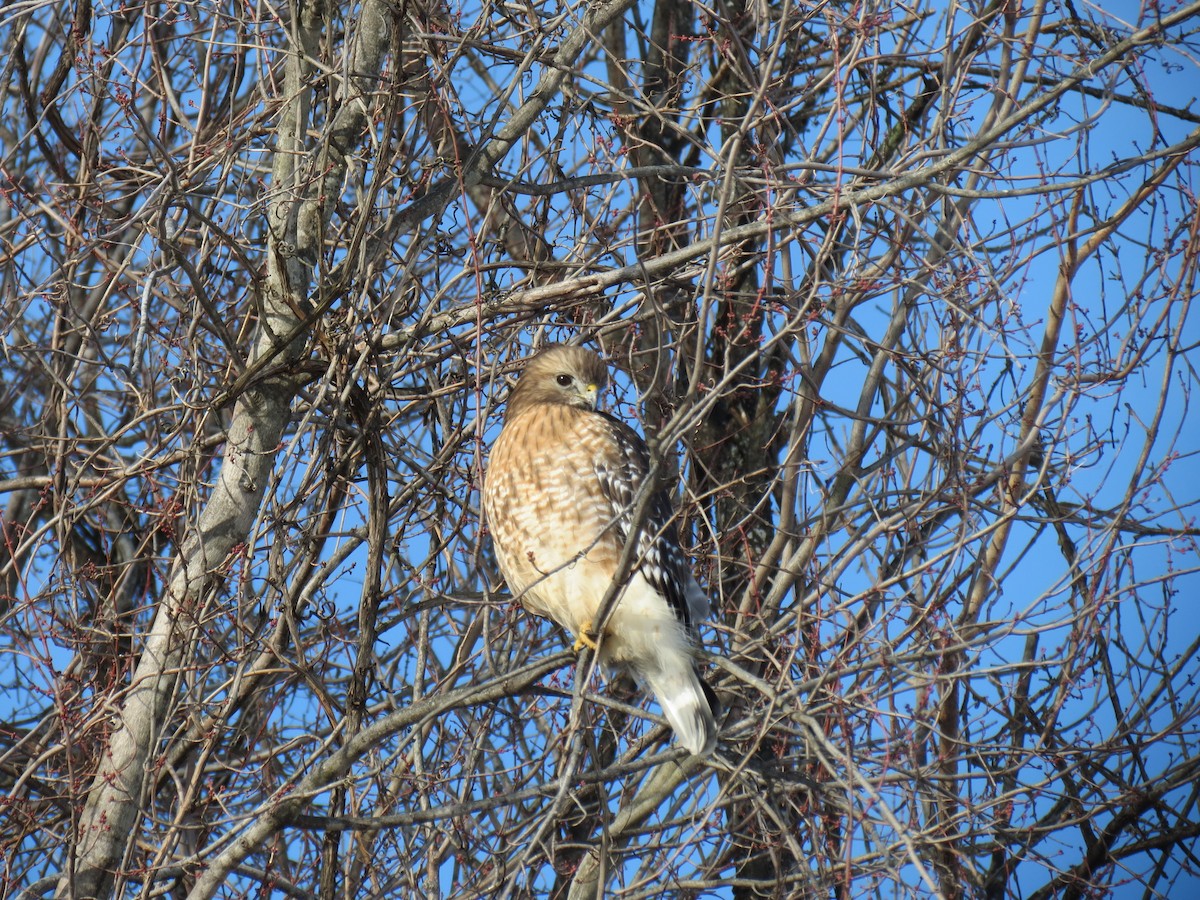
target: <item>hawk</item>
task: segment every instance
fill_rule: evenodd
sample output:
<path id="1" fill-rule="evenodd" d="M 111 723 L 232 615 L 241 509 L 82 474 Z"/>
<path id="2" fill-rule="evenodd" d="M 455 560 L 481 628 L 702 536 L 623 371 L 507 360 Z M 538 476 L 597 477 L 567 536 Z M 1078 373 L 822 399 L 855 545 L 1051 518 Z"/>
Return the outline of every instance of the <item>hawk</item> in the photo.
<path id="1" fill-rule="evenodd" d="M 695 625 L 708 614 L 709 605 L 679 545 L 669 497 L 659 490 L 650 497 L 645 516 L 634 519 L 650 469 L 650 455 L 644 440 L 624 422 L 596 408 L 609 373 L 598 355 L 580 347 L 555 345 L 532 357 L 509 396 L 502 430 L 492 449 L 483 486 L 484 509 L 500 568 L 511 591 L 533 613 L 554 620 L 576 638 L 575 651 L 587 645 L 598 650 L 600 663 L 609 671 L 628 670 L 652 691 L 682 745 L 695 755 L 709 755 L 716 743 L 715 696 L 697 673 L 694 655 Z M 601 636 L 593 633 L 604 596 L 619 573 L 622 552 L 630 539 L 636 543 L 636 556 Z"/>

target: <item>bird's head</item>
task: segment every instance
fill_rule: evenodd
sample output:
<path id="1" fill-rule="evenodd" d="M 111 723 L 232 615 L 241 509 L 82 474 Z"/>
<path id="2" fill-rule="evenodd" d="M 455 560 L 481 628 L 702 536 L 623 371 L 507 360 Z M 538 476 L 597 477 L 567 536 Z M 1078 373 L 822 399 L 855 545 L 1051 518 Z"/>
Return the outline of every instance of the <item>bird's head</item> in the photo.
<path id="1" fill-rule="evenodd" d="M 530 360 L 509 397 L 506 418 L 528 405 L 544 403 L 562 404 L 590 410 L 596 409 L 607 382 L 607 367 L 596 353 L 581 347 L 553 345 L 542 350 Z"/>

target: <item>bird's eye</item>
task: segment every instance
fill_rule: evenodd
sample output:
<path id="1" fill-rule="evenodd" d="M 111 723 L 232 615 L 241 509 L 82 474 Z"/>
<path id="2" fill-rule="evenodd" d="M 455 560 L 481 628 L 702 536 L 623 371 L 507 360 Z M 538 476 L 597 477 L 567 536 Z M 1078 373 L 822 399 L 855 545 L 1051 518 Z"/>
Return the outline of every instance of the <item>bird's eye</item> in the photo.
<path id="1" fill-rule="evenodd" d="M 556 380 L 559 386 L 566 387 L 570 386 L 572 382 L 571 376 L 565 373 L 562 373 L 557 376 Z"/>

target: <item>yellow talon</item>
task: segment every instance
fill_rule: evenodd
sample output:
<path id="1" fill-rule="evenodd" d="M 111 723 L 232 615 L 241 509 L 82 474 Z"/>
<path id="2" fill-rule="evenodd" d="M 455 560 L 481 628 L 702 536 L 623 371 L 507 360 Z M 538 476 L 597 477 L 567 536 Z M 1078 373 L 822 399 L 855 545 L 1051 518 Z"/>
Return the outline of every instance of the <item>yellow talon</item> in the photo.
<path id="1" fill-rule="evenodd" d="M 574 652 L 579 653 L 586 647 L 594 651 L 598 651 L 598 646 L 595 640 L 590 633 L 592 625 L 591 620 L 583 622 L 579 633 L 574 643 L 573 648 Z"/>

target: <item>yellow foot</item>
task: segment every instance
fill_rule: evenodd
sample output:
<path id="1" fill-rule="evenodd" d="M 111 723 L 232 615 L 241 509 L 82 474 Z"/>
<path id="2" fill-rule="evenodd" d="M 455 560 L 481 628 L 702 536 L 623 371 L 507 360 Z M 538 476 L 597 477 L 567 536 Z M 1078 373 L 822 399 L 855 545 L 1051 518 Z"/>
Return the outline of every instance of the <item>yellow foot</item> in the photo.
<path id="1" fill-rule="evenodd" d="M 594 651 L 598 651 L 598 646 L 595 639 L 591 633 L 592 624 L 590 620 L 583 622 L 573 647 L 574 652 L 579 653 L 586 647 Z"/>

